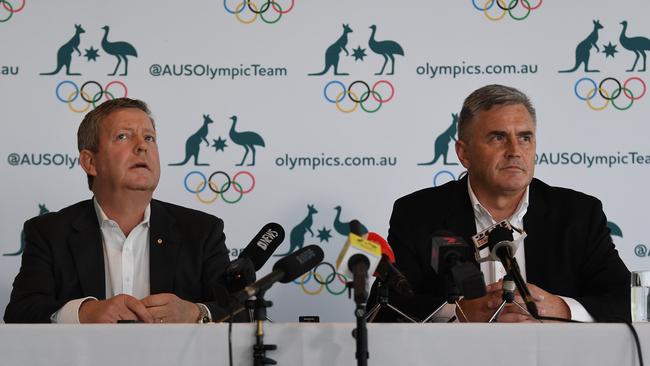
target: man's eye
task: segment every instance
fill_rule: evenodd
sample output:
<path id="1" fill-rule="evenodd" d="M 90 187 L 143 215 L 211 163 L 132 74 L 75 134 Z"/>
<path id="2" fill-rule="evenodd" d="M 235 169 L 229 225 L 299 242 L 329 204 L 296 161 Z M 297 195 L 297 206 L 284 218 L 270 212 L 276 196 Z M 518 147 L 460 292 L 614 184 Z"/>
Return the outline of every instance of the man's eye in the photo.
<path id="1" fill-rule="evenodd" d="M 116 140 L 126 140 L 128 138 L 127 134 L 123 133 L 116 135 Z"/>
<path id="2" fill-rule="evenodd" d="M 145 140 L 149 142 L 156 142 L 156 137 L 152 135 L 147 135 L 149 136 L 145 136 Z"/>

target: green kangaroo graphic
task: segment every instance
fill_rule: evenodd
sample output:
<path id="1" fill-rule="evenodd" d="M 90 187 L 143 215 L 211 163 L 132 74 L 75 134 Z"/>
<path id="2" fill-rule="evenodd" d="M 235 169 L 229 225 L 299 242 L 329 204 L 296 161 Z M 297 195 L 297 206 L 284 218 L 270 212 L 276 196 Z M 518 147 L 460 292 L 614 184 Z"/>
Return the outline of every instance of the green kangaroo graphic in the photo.
<path id="1" fill-rule="evenodd" d="M 650 50 L 650 39 L 643 37 L 636 37 L 628 38 L 625 33 L 626 33 L 628 23 L 627 21 L 623 21 L 619 24 L 623 25 L 623 28 L 619 38 L 620 43 L 624 48 L 633 52 L 636 56 L 634 63 L 631 69 L 625 71 L 629 72 L 633 72 L 635 68 L 640 56 L 644 57 L 643 58 L 643 68 L 638 72 L 642 72 L 646 71 L 646 55 L 645 51 Z"/>
<path id="2" fill-rule="evenodd" d="M 185 158 L 183 162 L 177 163 L 169 164 L 169 166 L 177 166 L 186 164 L 193 156 L 194 160 L 194 166 L 207 166 L 210 164 L 204 164 L 198 163 L 198 157 L 200 149 L 201 141 L 205 141 L 209 147 L 209 143 L 206 138 L 208 133 L 208 124 L 213 123 L 213 121 L 208 114 L 203 114 L 203 123 L 201 127 L 193 134 L 186 140 L 185 147 Z"/>
<path id="3" fill-rule="evenodd" d="M 376 26 L 372 25 L 368 28 L 372 29 L 371 35 L 369 41 L 369 48 L 374 52 L 384 57 L 384 63 L 380 72 L 374 75 L 382 75 L 389 59 L 391 60 L 391 72 L 386 75 L 393 75 L 394 73 L 395 60 L 394 55 L 400 55 L 404 56 L 404 51 L 400 45 L 396 42 L 391 40 L 377 41 L 375 40 Z"/>
<path id="4" fill-rule="evenodd" d="M 349 73 L 338 73 L 338 66 L 340 59 L 340 54 L 341 50 L 345 51 L 346 55 L 350 55 L 346 47 L 348 40 L 348 33 L 353 32 L 351 28 L 347 24 L 343 24 L 343 34 L 331 45 L 326 49 L 325 56 L 325 67 L 322 72 L 318 73 L 307 74 L 310 76 L 323 75 L 328 72 L 331 67 L 335 68 L 334 69 L 334 75 L 349 75 Z"/>
<path id="5" fill-rule="evenodd" d="M 593 20 L 594 27 L 591 33 L 582 41 L 577 45 L 575 53 L 575 65 L 572 69 L 568 70 L 562 70 L 558 73 L 563 73 L 574 72 L 579 68 L 580 64 L 584 64 L 584 68 L 585 72 L 599 72 L 599 70 L 589 70 L 588 65 L 590 54 L 590 50 L 592 46 L 595 47 L 596 51 L 600 53 L 600 51 L 597 45 L 598 37 L 598 30 L 603 29 L 603 27 L 598 20 Z"/>
<path id="6" fill-rule="evenodd" d="M 315 206 L 307 204 L 308 211 L 307 216 L 297 225 L 291 230 L 290 235 L 290 246 L 289 251 L 283 254 L 278 254 L 273 256 L 286 256 L 303 247 L 306 233 L 308 231 L 313 238 L 314 234 L 311 228 L 313 224 L 313 215 L 319 212 L 313 207 Z"/>
<path id="7" fill-rule="evenodd" d="M 229 132 L 229 136 L 232 142 L 236 144 L 244 147 L 245 153 L 241 163 L 235 165 L 238 166 L 242 166 L 249 152 L 249 149 L 252 150 L 252 163 L 248 164 L 248 166 L 255 166 L 255 158 L 256 154 L 255 147 L 256 146 L 266 147 L 264 141 L 260 135 L 252 131 L 238 132 L 235 129 L 237 121 L 237 116 L 231 116 L 232 123 L 231 128 Z"/>
<path id="8" fill-rule="evenodd" d="M 457 141 L 456 137 L 457 130 L 458 114 L 452 112 L 452 122 L 450 126 L 441 134 L 436 138 L 434 146 L 435 148 L 435 155 L 432 161 L 425 163 L 419 163 L 420 166 L 427 165 L 434 165 L 442 155 L 443 161 L 444 165 L 458 165 L 458 163 L 448 163 L 447 160 L 449 148 L 449 144 L 452 140 Z"/>
<path id="9" fill-rule="evenodd" d="M 26 244 L 26 240 L 24 231 L 25 230 L 21 231 L 20 240 L 20 247 L 18 251 L 13 253 L 6 253 L 2 255 L 4 256 L 18 256 L 22 254 L 24 250 Z M 39 208 L 39 216 L 49 212 L 50 211 L 46 208 L 45 204 L 38 204 Z"/>
<path id="10" fill-rule="evenodd" d="M 127 56 L 137 57 L 137 52 L 134 47 L 130 44 L 126 42 L 109 42 L 107 38 L 109 30 L 109 26 L 107 25 L 101 28 L 105 30 L 104 35 L 101 44 L 102 49 L 108 54 L 115 56 L 118 60 L 118 62 L 113 73 L 107 76 L 113 76 L 116 74 L 119 67 L 123 59 L 125 64 L 124 73 L 119 76 L 126 76 L 128 72 L 128 60 Z"/>
<path id="11" fill-rule="evenodd" d="M 75 34 L 70 40 L 60 47 L 57 53 L 57 66 L 54 72 L 46 73 L 42 73 L 39 75 L 56 75 L 65 65 L 66 71 L 66 75 L 82 75 L 79 73 L 70 73 L 70 67 L 73 53 L 75 49 L 80 57 L 81 53 L 78 47 L 80 44 L 80 35 L 85 32 L 81 25 L 75 24 Z"/>
<path id="12" fill-rule="evenodd" d="M 350 223 L 348 222 L 341 222 L 340 220 L 341 210 L 342 210 L 341 206 L 337 206 L 334 208 L 337 212 L 337 213 L 333 223 L 333 226 L 336 232 L 344 236 L 348 236 L 350 232 Z M 368 232 L 367 228 L 362 224 L 361 225 L 361 233 L 364 234 Z"/>

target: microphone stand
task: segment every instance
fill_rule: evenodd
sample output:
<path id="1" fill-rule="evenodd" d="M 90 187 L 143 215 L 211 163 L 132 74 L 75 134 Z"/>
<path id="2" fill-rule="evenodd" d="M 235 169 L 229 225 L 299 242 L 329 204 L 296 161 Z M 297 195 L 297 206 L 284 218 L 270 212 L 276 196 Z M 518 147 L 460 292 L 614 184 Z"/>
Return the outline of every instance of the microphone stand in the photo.
<path id="1" fill-rule="evenodd" d="M 454 304 L 462 311 L 460 312 L 464 314 L 458 302 L 460 298 L 460 292 L 456 286 L 455 287 L 454 281 L 451 275 L 447 274 L 445 277 L 445 285 L 447 296 L 447 301 L 444 302 L 422 321 L 422 323 L 427 323 L 433 318 L 448 304 Z"/>
<path id="2" fill-rule="evenodd" d="M 253 317 L 256 324 L 256 342 L 253 348 L 253 358 L 254 366 L 273 365 L 277 365 L 276 361 L 270 358 L 266 357 L 266 351 L 272 351 L 277 349 L 277 345 L 271 344 L 264 344 L 264 322 L 267 318 L 267 308 L 272 306 L 272 302 L 264 299 L 265 290 L 264 290 L 257 293 L 255 300 L 247 300 L 247 306 L 253 309 Z"/>
<path id="3" fill-rule="evenodd" d="M 377 295 L 378 299 L 377 303 L 365 316 L 367 322 L 373 322 L 373 321 L 381 309 L 385 307 L 395 312 L 404 318 L 413 323 L 417 323 L 417 321 L 404 313 L 389 303 L 389 287 L 378 279 L 377 278 L 378 283 L 377 290 Z"/>
<path id="4" fill-rule="evenodd" d="M 506 304 L 513 304 L 513 303 L 528 314 L 531 315 L 529 311 L 525 307 L 518 303 L 514 301 L 515 295 L 514 291 L 516 287 L 515 284 L 510 275 L 505 275 L 503 278 L 503 286 L 502 301 L 500 305 L 492 316 L 488 321 L 488 323 L 497 322 L 498 317 L 502 311 Z"/>

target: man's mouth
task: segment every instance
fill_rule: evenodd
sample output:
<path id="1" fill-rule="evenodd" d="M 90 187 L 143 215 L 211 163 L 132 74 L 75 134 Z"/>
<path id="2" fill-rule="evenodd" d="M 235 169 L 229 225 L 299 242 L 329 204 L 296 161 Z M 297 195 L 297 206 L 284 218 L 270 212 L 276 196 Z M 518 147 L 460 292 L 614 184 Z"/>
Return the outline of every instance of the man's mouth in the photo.
<path id="1" fill-rule="evenodd" d="M 139 162 L 141 163 L 136 163 L 131 166 L 131 169 L 143 168 L 149 170 L 149 168 L 147 164 L 143 162 Z"/>

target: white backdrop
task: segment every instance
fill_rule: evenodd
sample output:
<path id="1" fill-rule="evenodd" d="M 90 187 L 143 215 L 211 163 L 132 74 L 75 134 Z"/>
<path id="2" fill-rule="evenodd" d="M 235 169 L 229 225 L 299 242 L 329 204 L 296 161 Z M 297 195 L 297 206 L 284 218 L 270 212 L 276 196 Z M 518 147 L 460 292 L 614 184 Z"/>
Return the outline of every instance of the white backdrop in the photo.
<path id="1" fill-rule="evenodd" d="M 334 263 L 345 239 L 336 229 L 356 217 L 371 230 L 386 236 L 393 201 L 404 194 L 457 177 L 462 171 L 461 165 L 418 165 L 449 149 L 448 163 L 457 163 L 451 138 L 443 136 L 466 95 L 477 87 L 494 82 L 515 86 L 530 95 L 538 111 L 538 161 L 536 176 L 550 184 L 574 188 L 599 197 L 612 224 L 617 228 L 614 240 L 629 269 L 650 269 L 646 235 L 650 154 L 648 118 L 650 108 L 644 85 L 649 81 L 641 56 L 633 72 L 634 50 L 648 50 L 650 2 L 644 1 L 510 1 L 510 13 L 483 1 L 330 1 L 253 0 L 251 8 L 263 14 L 254 16 L 246 4 L 235 0 L 157 1 L 77 1 L 57 2 L 12 0 L 0 2 L 2 56 L 0 60 L 0 108 L 2 112 L 0 239 L 0 256 L 0 304 L 6 304 L 18 268 L 22 223 L 44 209 L 54 211 L 90 196 L 82 169 L 76 165 L 76 130 L 84 114 L 75 112 L 93 108 L 85 99 L 127 96 L 147 100 L 156 118 L 163 174 L 155 197 L 208 212 L 224 219 L 228 245 L 235 255 L 267 221 L 277 221 L 287 230 L 287 238 L 277 252 L 286 253 L 291 246 L 318 244 L 325 250 L 327 262 Z M 296 320 L 298 315 L 320 315 L 322 321 L 352 320 L 354 304 L 341 291 L 342 284 L 333 275 L 327 288 L 306 277 L 304 284 L 276 285 L 267 295 L 275 303 L 269 314 L 275 320 Z M 238 182 L 210 204 L 215 194 L 206 188 L 197 196 L 189 192 L 204 184 L 196 170 L 207 177 L 220 170 Z M 186 140 L 201 128 L 206 114 L 211 119 L 205 141 L 200 141 L 198 161 L 210 166 L 195 166 L 193 159 L 181 166 L 167 165 L 184 161 Z M 265 143 L 256 147 L 255 166 L 250 153 L 242 167 L 244 144 L 258 142 L 255 137 L 245 137 L 244 131 L 255 132 Z M 394 74 L 389 76 L 391 61 L 380 76 L 384 55 L 394 56 Z M 352 85 L 351 97 L 365 102 L 356 105 L 340 89 Z M 216 173 L 213 182 L 221 187 L 225 182 L 223 173 Z M 323 76 L 308 76 L 323 70 L 327 59 L 332 66 Z M 127 55 L 128 73 L 122 60 L 114 77 L 119 55 Z M 236 134 L 230 136 L 231 116 L 237 116 Z M 331 271 L 324 264 L 318 271 L 324 280 Z M 597 41 L 587 39 L 597 24 Z M 582 60 L 577 71 L 558 73 L 572 67 Z M 626 37 L 621 37 L 622 21 L 627 21 Z M 63 68 L 54 75 L 39 75 L 54 71 L 59 63 Z M 105 26 L 109 26 L 107 42 L 102 42 Z M 76 24 L 85 31 L 75 39 Z M 589 68 L 600 72 L 584 72 L 585 59 Z M 372 42 L 370 25 L 377 25 Z M 318 212 L 307 215 L 309 204 Z M 348 27 L 347 42 L 340 38 Z M 276 257 L 262 271 L 268 271 Z"/>

